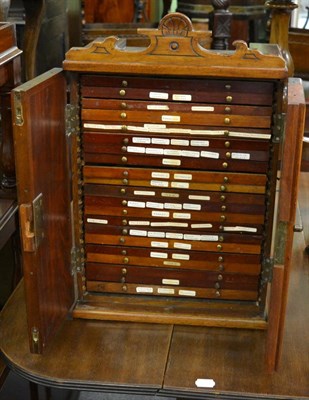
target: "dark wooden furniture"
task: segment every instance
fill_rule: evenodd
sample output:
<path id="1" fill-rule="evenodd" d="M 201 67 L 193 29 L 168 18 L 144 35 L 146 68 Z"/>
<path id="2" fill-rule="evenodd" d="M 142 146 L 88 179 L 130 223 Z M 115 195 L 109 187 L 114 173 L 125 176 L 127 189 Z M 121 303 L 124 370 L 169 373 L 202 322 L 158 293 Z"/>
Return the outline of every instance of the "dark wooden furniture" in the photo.
<path id="1" fill-rule="evenodd" d="M 204 50 L 198 43 L 203 36 L 210 40 L 210 32 L 194 32 L 187 16 L 178 13 L 165 16 L 158 29 L 139 30 L 149 36 L 150 46 L 144 49 L 126 47 L 123 41 L 112 38 L 95 42 L 85 48 L 73 48 L 67 54 L 64 66 L 70 78 L 70 104 L 66 106 L 67 96 L 66 80 L 62 70 L 55 69 L 13 91 L 14 127 L 27 308 L 30 351 L 40 353 L 45 349 L 70 309 L 74 318 L 96 319 L 167 324 L 262 330 L 267 330 L 267 366 L 271 370 L 278 365 L 282 341 L 289 276 L 305 106 L 300 80 L 287 80 L 287 67 L 274 46 L 266 46 L 263 53 L 238 41 L 235 53 Z M 280 169 L 280 184 L 276 191 Z"/>

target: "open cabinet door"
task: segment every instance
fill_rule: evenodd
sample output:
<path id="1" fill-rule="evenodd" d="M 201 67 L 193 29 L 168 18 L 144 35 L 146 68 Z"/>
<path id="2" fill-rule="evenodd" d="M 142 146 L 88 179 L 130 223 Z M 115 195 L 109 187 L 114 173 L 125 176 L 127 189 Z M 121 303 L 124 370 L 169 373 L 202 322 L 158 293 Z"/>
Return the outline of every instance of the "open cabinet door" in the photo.
<path id="1" fill-rule="evenodd" d="M 56 68 L 14 89 L 12 99 L 16 169 L 18 195 L 22 243 L 22 250 L 30 345 L 31 352 L 41 353 L 65 317 L 74 300 L 73 281 L 70 258 L 72 243 L 72 235 L 70 209 L 69 162 L 65 129 L 66 84 L 63 71 Z"/>

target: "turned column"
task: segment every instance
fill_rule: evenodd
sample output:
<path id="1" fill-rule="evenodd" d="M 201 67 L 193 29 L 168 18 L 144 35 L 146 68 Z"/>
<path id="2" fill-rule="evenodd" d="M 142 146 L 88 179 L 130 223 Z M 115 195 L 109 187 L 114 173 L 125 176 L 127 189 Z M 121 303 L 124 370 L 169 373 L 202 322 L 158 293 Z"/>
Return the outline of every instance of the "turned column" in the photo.
<path id="1" fill-rule="evenodd" d="M 209 18 L 209 26 L 212 31 L 212 49 L 221 50 L 228 49 L 229 44 L 229 40 L 231 36 L 231 29 L 232 13 L 228 9 L 230 2 L 229 0 L 212 0 L 211 2 L 214 9 L 212 13 L 210 13 Z"/>
<path id="2" fill-rule="evenodd" d="M 270 38 L 269 42 L 272 44 L 278 44 L 281 49 L 283 57 L 286 61 L 290 77 L 294 72 L 294 66 L 292 58 L 290 52 L 289 53 L 288 37 L 290 21 L 291 14 L 294 9 L 298 7 L 292 0 L 270 0 L 265 2 L 265 6 L 270 9 L 271 13 L 271 25 Z"/>

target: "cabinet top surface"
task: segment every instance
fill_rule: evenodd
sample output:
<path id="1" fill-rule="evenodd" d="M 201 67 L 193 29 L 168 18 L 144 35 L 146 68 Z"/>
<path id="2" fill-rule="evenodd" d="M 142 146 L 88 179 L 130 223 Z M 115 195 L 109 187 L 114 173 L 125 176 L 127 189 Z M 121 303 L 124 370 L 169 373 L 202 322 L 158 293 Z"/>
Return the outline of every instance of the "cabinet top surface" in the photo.
<path id="1" fill-rule="evenodd" d="M 268 54 L 262 54 L 259 50 L 249 49 L 244 41 L 234 41 L 236 51 L 222 51 L 206 50 L 199 42 L 202 38 L 204 43 L 211 43 L 211 31 L 194 31 L 190 20 L 184 14 L 174 13 L 166 16 L 161 20 L 158 29 L 139 29 L 138 33 L 149 38 L 149 47 L 128 47 L 125 40 L 115 37 L 108 37 L 104 41 L 98 40 L 94 41 L 84 48 L 73 48 L 68 51 L 63 65 L 65 70 L 84 72 L 140 74 L 145 75 L 164 75 L 187 76 L 233 77 L 267 79 L 282 79 L 287 77 L 287 70 L 285 62 L 278 52 L 274 56 L 272 47 L 270 55 L 268 47 L 264 46 L 263 51 Z"/>

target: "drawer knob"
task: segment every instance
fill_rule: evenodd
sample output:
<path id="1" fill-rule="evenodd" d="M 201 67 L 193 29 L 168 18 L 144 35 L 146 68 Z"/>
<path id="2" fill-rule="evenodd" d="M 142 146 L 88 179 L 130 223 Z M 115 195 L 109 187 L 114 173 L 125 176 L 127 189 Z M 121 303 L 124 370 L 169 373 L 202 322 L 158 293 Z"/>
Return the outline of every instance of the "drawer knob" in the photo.
<path id="1" fill-rule="evenodd" d="M 121 96 L 125 96 L 126 95 L 126 91 L 123 89 L 122 88 L 119 92 L 120 97 Z"/>
<path id="2" fill-rule="evenodd" d="M 127 268 L 122 268 L 122 270 L 121 271 L 123 275 L 126 275 L 127 273 Z"/>
<path id="3" fill-rule="evenodd" d="M 222 165 L 222 167 L 226 169 L 227 167 L 228 169 L 228 163 L 227 162 L 223 162 Z"/>
<path id="4" fill-rule="evenodd" d="M 121 102 L 121 105 L 120 105 L 122 109 L 127 109 L 127 103 L 123 102 Z"/>
<path id="5" fill-rule="evenodd" d="M 227 189 L 225 185 L 221 185 L 220 188 L 221 191 L 226 191 Z"/>
<path id="6" fill-rule="evenodd" d="M 123 163 L 127 163 L 128 159 L 127 161 L 127 157 L 122 157 L 121 160 Z"/>
<path id="7" fill-rule="evenodd" d="M 122 210 L 122 215 L 127 215 L 128 213 L 129 212 L 125 209 Z"/>
<path id="8" fill-rule="evenodd" d="M 228 141 L 225 142 L 225 147 L 228 148 L 230 147 L 230 142 Z"/>
<path id="9" fill-rule="evenodd" d="M 122 231 L 122 235 L 128 235 L 128 230 L 127 229 L 123 229 Z"/>
<path id="10" fill-rule="evenodd" d="M 127 185 L 128 183 L 128 179 L 123 179 L 122 182 L 123 184 Z"/>
<path id="11" fill-rule="evenodd" d="M 121 84 L 123 88 L 124 87 L 127 87 L 128 86 L 128 82 L 125 80 L 123 80 Z"/>
<path id="12" fill-rule="evenodd" d="M 228 125 L 231 123 L 231 119 L 228 117 L 227 116 L 224 120 L 224 122 L 227 126 Z"/>
<path id="13" fill-rule="evenodd" d="M 226 152 L 225 156 L 226 154 L 226 158 L 231 158 L 231 153 L 230 152 Z"/>
<path id="14" fill-rule="evenodd" d="M 129 138 L 124 138 L 123 140 L 123 144 L 127 145 L 129 142 Z"/>
<path id="15" fill-rule="evenodd" d="M 223 256 L 219 256 L 218 258 L 218 262 L 223 262 L 224 261 L 224 257 Z"/>
<path id="16" fill-rule="evenodd" d="M 127 292 L 128 288 L 127 289 L 127 285 L 123 285 L 122 287 L 122 291 Z"/>
<path id="17" fill-rule="evenodd" d="M 123 111 L 120 115 L 120 116 L 122 119 L 126 119 L 127 118 L 127 114 L 124 112 Z"/>
<path id="18" fill-rule="evenodd" d="M 218 290 L 217 289 L 215 293 L 216 297 L 220 297 L 221 296 L 221 292 Z"/>
<path id="19" fill-rule="evenodd" d="M 221 207 L 221 211 L 226 211 L 227 209 L 226 205 L 222 205 Z"/>
<path id="20" fill-rule="evenodd" d="M 127 147 L 126 146 L 122 146 L 121 149 L 122 152 L 126 152 L 127 151 Z"/>
<path id="21" fill-rule="evenodd" d="M 216 282 L 215 284 L 215 288 L 218 289 L 222 288 L 221 287 L 219 282 Z"/>
<path id="22" fill-rule="evenodd" d="M 218 268 L 220 272 L 223 272 L 224 270 L 224 265 L 222 264 L 220 264 Z"/>
<path id="23" fill-rule="evenodd" d="M 127 206 L 127 200 L 122 200 L 122 204 L 123 206 Z"/>
<path id="24" fill-rule="evenodd" d="M 221 215 L 220 218 L 221 223 L 222 222 L 226 221 L 226 216 L 225 215 Z"/>
<path id="25" fill-rule="evenodd" d="M 120 236 L 119 241 L 121 244 L 125 243 L 125 238 L 121 237 Z"/>
<path id="26" fill-rule="evenodd" d="M 126 194 L 126 189 L 125 188 L 121 188 L 120 191 L 121 194 Z"/>
<path id="27" fill-rule="evenodd" d="M 127 131 L 128 127 L 126 125 L 122 125 L 121 128 L 122 131 Z"/>
<path id="28" fill-rule="evenodd" d="M 123 262 L 124 264 L 128 264 L 129 262 L 129 258 L 128 257 L 124 257 Z M 122 270 L 123 275 L 125 273 L 127 273 L 127 271 L 124 267 Z M 123 272 L 124 271 L 126 272 Z"/>
<path id="29" fill-rule="evenodd" d="M 125 226 L 127 226 L 128 225 L 128 221 L 125 219 L 122 220 L 122 225 Z"/>
<path id="30" fill-rule="evenodd" d="M 225 195 L 221 195 L 220 198 L 220 199 L 223 203 L 226 199 L 226 196 Z"/>
<path id="31" fill-rule="evenodd" d="M 231 113 L 231 107 L 225 107 L 225 112 L 227 113 Z"/>
<path id="32" fill-rule="evenodd" d="M 223 279 L 223 277 L 220 273 L 217 278 L 219 280 L 217 281 L 222 281 Z"/>
<path id="33" fill-rule="evenodd" d="M 230 103 L 233 101 L 233 97 L 231 96 L 226 96 L 226 100 L 229 104 Z"/>
<path id="34" fill-rule="evenodd" d="M 230 90 L 231 90 L 231 84 L 226 84 L 225 87 L 225 89 Z"/>
<path id="35" fill-rule="evenodd" d="M 221 244 L 218 244 L 217 246 L 217 250 L 221 251 L 223 247 Z"/>

